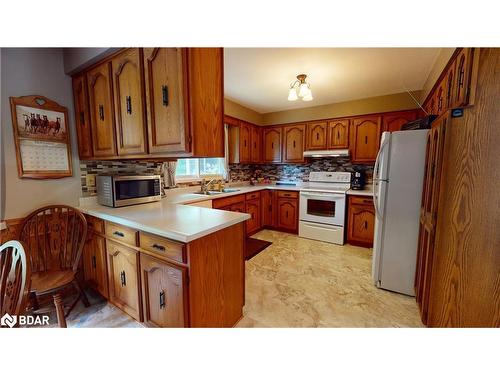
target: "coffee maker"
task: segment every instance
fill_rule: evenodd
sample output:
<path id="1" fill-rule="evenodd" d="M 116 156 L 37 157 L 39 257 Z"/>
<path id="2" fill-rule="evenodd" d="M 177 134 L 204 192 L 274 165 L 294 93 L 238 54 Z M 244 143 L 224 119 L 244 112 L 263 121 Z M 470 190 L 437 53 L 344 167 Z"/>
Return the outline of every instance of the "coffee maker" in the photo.
<path id="1" fill-rule="evenodd" d="M 357 170 L 353 172 L 353 177 L 351 183 L 351 188 L 354 190 L 363 190 L 365 186 L 366 180 L 365 171 L 363 170 Z"/>

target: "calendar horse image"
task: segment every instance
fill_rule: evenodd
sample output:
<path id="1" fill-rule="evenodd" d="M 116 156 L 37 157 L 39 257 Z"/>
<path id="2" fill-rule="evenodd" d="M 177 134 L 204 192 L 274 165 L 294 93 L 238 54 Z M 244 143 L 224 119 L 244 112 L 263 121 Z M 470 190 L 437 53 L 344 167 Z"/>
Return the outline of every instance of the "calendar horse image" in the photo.
<path id="1" fill-rule="evenodd" d="M 63 139 L 66 135 L 66 128 L 62 117 L 58 112 L 45 111 L 29 108 L 29 110 L 24 110 L 20 113 L 18 113 L 18 128 L 20 136 L 31 138 L 40 138 L 49 140 L 52 139 Z"/>

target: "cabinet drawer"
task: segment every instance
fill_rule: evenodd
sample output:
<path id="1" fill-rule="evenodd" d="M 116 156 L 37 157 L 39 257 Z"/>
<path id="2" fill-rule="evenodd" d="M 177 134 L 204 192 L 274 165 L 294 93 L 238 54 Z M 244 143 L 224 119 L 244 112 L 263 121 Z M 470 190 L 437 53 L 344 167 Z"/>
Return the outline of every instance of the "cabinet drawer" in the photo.
<path id="1" fill-rule="evenodd" d="M 93 216 L 90 216 L 86 215 L 87 225 L 88 223 L 88 229 L 93 231 L 97 233 L 103 234 L 104 232 L 104 222 L 103 220 Z"/>
<path id="2" fill-rule="evenodd" d="M 278 198 L 297 198 L 299 197 L 299 193 L 295 191 L 278 191 Z"/>
<path id="3" fill-rule="evenodd" d="M 373 200 L 371 197 L 365 196 L 351 196 L 350 199 L 351 204 L 360 205 L 373 205 Z"/>
<path id="4" fill-rule="evenodd" d="M 109 222 L 106 222 L 106 236 L 133 246 L 137 246 L 137 239 L 138 231 L 130 228 Z"/>
<path id="5" fill-rule="evenodd" d="M 247 202 L 249 200 L 256 199 L 260 199 L 260 190 L 259 192 L 255 192 L 249 193 L 246 194 L 246 198 Z"/>
<path id="6" fill-rule="evenodd" d="M 157 256 L 161 258 L 168 259 L 183 263 L 186 263 L 187 259 L 186 256 L 185 245 L 162 237 L 147 233 L 140 232 L 139 236 L 140 240 L 140 247 L 146 251 Z"/>
<path id="7" fill-rule="evenodd" d="M 245 201 L 245 197 L 244 194 L 239 194 L 239 195 L 223 198 L 214 199 L 213 202 L 212 207 L 218 209 L 216 208 L 220 208 L 233 205 L 233 204 L 240 203 Z"/>

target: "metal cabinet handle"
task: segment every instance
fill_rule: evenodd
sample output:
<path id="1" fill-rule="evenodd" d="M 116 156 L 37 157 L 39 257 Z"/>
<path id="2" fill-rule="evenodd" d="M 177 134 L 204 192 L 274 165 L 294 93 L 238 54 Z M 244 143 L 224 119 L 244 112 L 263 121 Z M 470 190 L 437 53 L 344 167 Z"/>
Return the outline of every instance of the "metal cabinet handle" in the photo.
<path id="1" fill-rule="evenodd" d="M 127 114 L 132 114 L 132 109 L 131 96 L 126 96 L 126 108 Z"/>
<path id="2" fill-rule="evenodd" d="M 296 142 L 294 139 L 293 144 L 294 149 L 296 146 Z"/>
<path id="3" fill-rule="evenodd" d="M 316 133 L 316 139 L 319 140 L 319 133 Z"/>
<path id="4" fill-rule="evenodd" d="M 365 144 L 369 143 L 368 142 L 368 136 L 365 136 Z"/>
<path id="5" fill-rule="evenodd" d="M 104 108 L 102 104 L 99 104 L 98 108 L 99 114 L 99 119 L 102 121 L 104 121 Z"/>
<path id="6" fill-rule="evenodd" d="M 274 143 L 272 141 L 271 146 L 272 150 L 274 147 Z"/>
<path id="7" fill-rule="evenodd" d="M 120 276 L 121 282 L 121 286 L 126 286 L 126 276 L 125 271 L 121 271 Z"/>
<path id="8" fill-rule="evenodd" d="M 96 259 L 95 255 L 93 256 L 92 257 L 92 268 L 96 269 Z"/>
<path id="9" fill-rule="evenodd" d="M 340 137 L 340 132 L 338 129 L 337 134 L 337 138 L 339 141 Z"/>
<path id="10" fill-rule="evenodd" d="M 167 249 L 163 246 L 158 244 L 155 244 L 151 245 L 152 248 L 160 251 L 164 251 Z"/>
<path id="11" fill-rule="evenodd" d="M 286 215 L 285 213 L 286 218 L 288 218 L 288 211 L 286 211 Z"/>
<path id="12" fill-rule="evenodd" d="M 162 290 L 159 295 L 159 308 L 161 309 L 165 309 L 166 305 L 165 297 L 165 293 L 164 290 Z"/>
<path id="13" fill-rule="evenodd" d="M 365 219 L 364 224 L 364 229 L 367 229 L 367 222 Z"/>
<path id="14" fill-rule="evenodd" d="M 162 102 L 163 106 L 168 106 L 169 102 L 168 93 L 168 86 L 166 85 L 162 85 Z"/>
<path id="15" fill-rule="evenodd" d="M 124 237 L 124 234 L 122 232 L 116 231 L 112 233 L 114 234 L 113 235 L 119 236 L 120 237 Z"/>
<path id="16" fill-rule="evenodd" d="M 80 124 L 82 124 L 83 125 L 85 121 L 84 112 L 82 111 L 80 111 Z"/>
<path id="17" fill-rule="evenodd" d="M 248 141 L 244 140 L 244 147 L 247 147 L 247 142 Z"/>

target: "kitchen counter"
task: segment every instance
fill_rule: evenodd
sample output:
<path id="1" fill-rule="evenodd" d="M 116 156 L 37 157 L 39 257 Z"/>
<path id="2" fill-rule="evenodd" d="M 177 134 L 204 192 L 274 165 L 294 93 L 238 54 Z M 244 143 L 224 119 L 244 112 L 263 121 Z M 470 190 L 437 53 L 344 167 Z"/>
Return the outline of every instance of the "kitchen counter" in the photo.
<path id="1" fill-rule="evenodd" d="M 366 185 L 364 189 L 363 190 L 359 190 L 349 189 L 346 193 L 346 194 L 351 195 L 365 196 L 369 196 L 372 197 L 373 195 L 373 185 Z"/>
<path id="2" fill-rule="evenodd" d="M 249 219 L 251 215 L 244 213 L 232 212 L 172 203 L 165 199 L 159 202 L 116 208 L 108 207 L 97 204 L 96 200 L 87 198 L 80 203 L 79 211 L 115 223 L 123 225 L 181 242 L 187 243 Z"/>
<path id="3" fill-rule="evenodd" d="M 258 191 L 266 189 L 279 190 L 300 191 L 300 189 L 307 185 L 307 183 L 297 182 L 297 186 L 291 185 L 262 184 L 254 185 L 228 185 L 227 188 L 238 189 L 236 192 L 223 193 L 212 195 L 206 195 L 196 194 L 195 192 L 200 190 L 199 186 L 195 187 L 174 189 L 167 191 L 166 196 L 163 200 L 170 203 L 183 204 L 188 204 L 221 198 Z"/>

